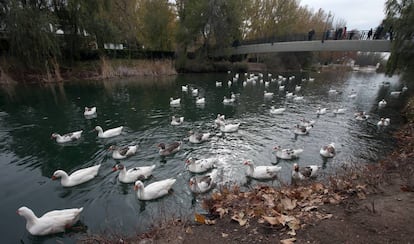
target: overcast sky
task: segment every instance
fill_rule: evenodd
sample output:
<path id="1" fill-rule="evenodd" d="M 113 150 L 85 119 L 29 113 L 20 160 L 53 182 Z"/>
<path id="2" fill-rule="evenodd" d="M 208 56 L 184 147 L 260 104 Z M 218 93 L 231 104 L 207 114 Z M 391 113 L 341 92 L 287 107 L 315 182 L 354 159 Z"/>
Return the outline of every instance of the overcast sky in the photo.
<path id="1" fill-rule="evenodd" d="M 334 15 L 334 26 L 337 19 L 341 19 L 345 20 L 347 24 L 347 29 L 369 30 L 370 28 L 374 28 L 378 26 L 384 18 L 385 16 L 384 10 L 385 0 L 300 0 L 300 5 L 306 5 L 315 12 L 316 11 L 321 8 L 327 13 L 331 12 L 332 15 Z"/>

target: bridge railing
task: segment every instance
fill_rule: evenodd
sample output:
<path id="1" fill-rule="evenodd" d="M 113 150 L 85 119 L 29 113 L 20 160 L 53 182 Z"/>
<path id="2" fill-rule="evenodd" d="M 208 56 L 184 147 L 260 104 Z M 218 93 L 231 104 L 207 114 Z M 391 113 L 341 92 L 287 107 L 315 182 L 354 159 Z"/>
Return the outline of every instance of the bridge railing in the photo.
<path id="1" fill-rule="evenodd" d="M 234 44 L 233 46 L 244 45 L 258 44 L 265 43 L 288 42 L 300 41 L 331 40 L 357 40 L 380 39 L 390 39 L 390 33 L 384 33 L 380 34 L 372 33 L 368 39 L 369 30 L 354 30 L 343 32 L 333 30 L 329 30 L 324 32 L 316 32 L 312 34 L 310 33 L 294 33 L 285 35 L 277 36 L 272 36 L 260 38 L 243 40 Z"/>

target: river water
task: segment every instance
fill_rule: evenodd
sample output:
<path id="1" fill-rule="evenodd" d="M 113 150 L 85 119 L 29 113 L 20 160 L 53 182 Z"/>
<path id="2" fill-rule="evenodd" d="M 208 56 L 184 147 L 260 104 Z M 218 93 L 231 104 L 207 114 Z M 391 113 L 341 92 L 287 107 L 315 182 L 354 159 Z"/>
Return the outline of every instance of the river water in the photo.
<path id="1" fill-rule="evenodd" d="M 183 75 L 153 79 L 135 78 L 122 80 L 86 81 L 41 86 L 37 85 L 22 85 L 11 88 L 3 88 L 0 92 L 0 147 L 1 225 L 0 235 L 3 243 L 31 242 L 54 243 L 58 240 L 70 243 L 80 236 L 75 233 L 62 234 L 45 237 L 33 237 L 26 231 L 24 219 L 15 213 L 20 206 L 28 206 L 39 216 L 50 210 L 77 207 L 84 207 L 80 222 L 87 227 L 87 233 L 108 233 L 132 234 L 147 230 L 150 226 L 170 217 L 189 217 L 196 211 L 202 211 L 199 203 L 204 196 L 193 196 L 188 187 L 188 181 L 192 174 L 185 170 L 185 160 L 189 157 L 201 158 L 218 157 L 219 183 L 236 183 L 245 188 L 259 184 L 272 184 L 289 183 L 293 162 L 300 165 L 317 164 L 323 166 L 321 176 L 334 173 L 337 168 L 345 164 L 373 163 L 387 153 L 393 145 L 391 134 L 402 122 L 398 111 L 405 96 L 391 97 L 389 92 L 399 90 L 404 86 L 397 78 L 374 73 L 330 73 L 312 74 L 314 81 L 304 81 L 310 74 L 280 74 L 286 77 L 296 75 L 289 81 L 284 81 L 285 89 L 280 92 L 278 82 L 271 82 L 268 87 L 259 81 L 244 86 L 245 74 L 240 74 L 239 79 L 228 88 L 227 81 L 233 78 L 235 74 L 217 74 Z M 177 179 L 171 194 L 155 201 L 143 202 L 138 200 L 131 184 L 123 184 L 118 181 L 116 172 L 111 172 L 115 161 L 108 151 L 109 145 L 126 145 L 139 144 L 137 154 L 121 162 L 128 167 L 156 164 L 153 176 L 143 184 L 172 177 Z M 54 170 L 61 169 L 69 172 L 98 163 L 102 164 L 98 176 L 89 182 L 70 188 L 63 188 L 58 181 L 51 181 Z M 262 182 L 245 179 L 244 160 L 252 160 L 258 165 L 279 164 L 282 168 L 278 181 Z M 238 133 L 220 133 L 212 127 L 217 113 L 224 114 L 230 123 L 241 123 Z M 305 149 L 298 159 L 290 161 L 276 160 L 273 147 L 280 144 L 283 148 L 300 148 Z M 54 131 L 63 134 L 82 129 L 84 133 L 79 141 L 61 145 L 49 138 Z M 157 143 L 168 143 L 176 140 L 183 141 L 182 149 L 176 155 L 163 158 L 158 154 Z M 122 135 L 109 139 L 99 139 L 93 129 L 98 124 L 105 129 L 123 125 L 125 129 Z M 292 128 L 303 118 L 316 120 L 308 136 L 295 136 Z M 211 140 L 201 144 L 191 144 L 186 139 L 189 130 L 212 133 Z M 338 153 L 333 159 L 323 160 L 319 153 L 319 148 L 334 141 Z M 199 89 L 199 94 L 206 97 L 206 104 L 201 107 L 195 105 L 195 97 L 181 90 L 181 85 Z M 296 85 L 301 85 L 300 95 L 304 96 L 303 102 L 286 98 L 285 91 L 294 91 Z M 87 119 L 83 116 L 84 106 L 97 106 L 97 118 Z M 367 121 L 356 121 L 353 114 L 361 109 L 371 115 Z M 381 117 L 389 117 L 392 125 L 381 130 L 375 125 Z M 180 126 L 170 126 L 171 115 L 184 116 L 186 121 Z M 234 105 L 223 105 L 223 96 L 230 96 L 231 91 L 238 95 Z M 272 106 L 287 108 L 283 115 L 269 114 Z M 170 97 L 181 98 L 181 107 L 171 107 L 169 103 Z M 318 106 L 327 107 L 329 113 L 317 117 L 316 112 Z M 339 107 L 347 109 L 346 113 L 334 116 L 332 110 Z M 378 102 L 384 98 L 389 102 L 385 108 L 379 109 Z M 263 94 L 265 90 L 274 92 L 273 98 L 265 99 Z M 216 81 L 223 81 L 223 87 L 216 87 Z M 358 95 L 354 98 L 349 97 L 353 90 Z M 330 88 L 337 90 L 338 94 L 329 93 Z M 263 81 L 271 80 L 266 72 Z M 279 74 L 274 73 L 272 77 L 276 79 Z"/>

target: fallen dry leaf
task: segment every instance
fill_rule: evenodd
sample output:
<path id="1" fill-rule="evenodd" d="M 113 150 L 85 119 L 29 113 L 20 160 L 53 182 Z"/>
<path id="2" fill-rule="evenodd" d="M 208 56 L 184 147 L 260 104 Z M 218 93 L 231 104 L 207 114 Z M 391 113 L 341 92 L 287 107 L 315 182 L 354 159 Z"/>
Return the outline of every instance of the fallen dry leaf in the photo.
<path id="1" fill-rule="evenodd" d="M 262 216 L 263 220 L 267 221 L 268 223 L 272 225 L 276 225 L 280 224 L 280 223 L 277 217 Z"/>
<path id="2" fill-rule="evenodd" d="M 304 208 L 301 210 L 307 212 L 315 210 L 319 207 L 315 206 L 309 206 Z"/>
<path id="3" fill-rule="evenodd" d="M 240 212 L 240 213 L 233 215 L 231 219 L 236 221 L 238 222 L 240 226 L 242 226 L 246 225 L 247 221 L 247 219 L 242 219 L 245 217 L 244 213 Z"/>
<path id="4" fill-rule="evenodd" d="M 285 239 L 280 241 L 281 244 L 293 244 L 296 240 L 296 238 L 288 238 L 290 239 Z"/>
<path id="5" fill-rule="evenodd" d="M 228 209 L 226 209 L 228 208 L 224 209 L 220 207 L 221 208 L 217 208 L 216 211 L 218 213 L 219 213 L 220 218 L 223 218 L 224 215 L 228 213 Z"/>
<path id="6" fill-rule="evenodd" d="M 284 209 L 287 210 L 293 210 L 297 205 L 297 200 L 295 199 L 293 200 L 289 198 L 285 198 L 281 199 L 281 201 L 282 204 Z"/>
<path id="7" fill-rule="evenodd" d="M 216 224 L 216 221 L 214 220 L 210 220 L 208 219 L 204 216 L 200 214 L 196 213 L 195 214 L 195 221 L 198 223 L 210 225 Z"/>
<path id="8" fill-rule="evenodd" d="M 222 234 L 223 239 L 224 238 L 228 237 L 229 234 L 223 233 Z"/>

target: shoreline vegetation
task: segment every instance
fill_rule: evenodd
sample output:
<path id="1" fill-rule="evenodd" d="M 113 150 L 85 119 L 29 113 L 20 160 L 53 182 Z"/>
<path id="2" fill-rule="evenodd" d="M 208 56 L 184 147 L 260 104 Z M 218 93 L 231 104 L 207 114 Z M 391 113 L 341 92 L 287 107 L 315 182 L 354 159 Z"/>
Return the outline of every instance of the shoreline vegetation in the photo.
<path id="1" fill-rule="evenodd" d="M 313 181 L 303 182 L 299 185 L 283 185 L 277 188 L 261 185 L 245 191 L 236 186 L 222 188 L 202 200 L 202 206 L 208 214 L 194 213 L 194 220 L 178 219 L 169 220 L 161 223 L 145 233 L 127 237 L 119 234 L 82 236 L 78 241 L 84 243 L 275 243 L 412 243 L 414 239 L 414 213 L 409 210 L 414 208 L 414 180 L 412 176 L 414 172 L 413 158 L 414 154 L 414 98 L 410 98 L 401 115 L 408 121 L 392 135 L 397 142 L 394 151 L 378 162 L 361 166 L 353 165 L 345 167 L 334 175 Z"/>

